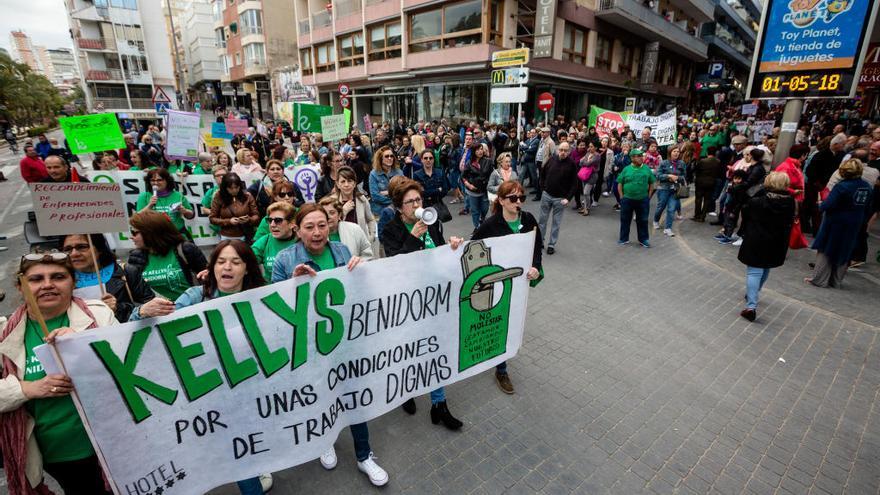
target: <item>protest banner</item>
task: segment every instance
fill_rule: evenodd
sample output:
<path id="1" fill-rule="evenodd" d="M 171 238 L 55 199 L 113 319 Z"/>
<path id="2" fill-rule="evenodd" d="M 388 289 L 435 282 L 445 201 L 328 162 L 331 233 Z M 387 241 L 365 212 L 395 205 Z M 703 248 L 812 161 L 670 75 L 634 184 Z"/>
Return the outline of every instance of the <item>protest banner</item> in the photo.
<path id="1" fill-rule="evenodd" d="M 757 113 L 758 105 L 754 104 L 743 104 L 741 108 L 741 114 L 744 115 L 754 115 Z"/>
<path id="2" fill-rule="evenodd" d="M 345 115 L 340 114 L 338 115 L 320 116 L 322 138 L 327 142 L 333 142 L 347 137 Z"/>
<path id="3" fill-rule="evenodd" d="M 626 121 L 631 129 L 638 137 L 645 127 L 651 127 L 651 136 L 657 140 L 658 146 L 668 146 L 676 143 L 677 135 L 677 121 L 676 110 L 674 109 L 657 116 L 649 116 L 643 113 L 637 114 L 629 114 Z"/>
<path id="4" fill-rule="evenodd" d="M 590 109 L 589 125 L 596 128 L 597 134 L 600 137 L 611 136 L 612 130 L 616 130 L 620 133 L 625 125 L 628 113 L 624 112 L 617 112 L 593 106 Z"/>
<path id="5" fill-rule="evenodd" d="M 234 136 L 227 131 L 226 124 L 222 122 L 212 122 L 212 128 L 211 137 L 218 139 L 224 139 L 231 140 Z"/>
<path id="6" fill-rule="evenodd" d="M 118 123 L 115 114 L 110 113 L 95 114 L 60 118 L 59 123 L 71 149 L 72 153 L 77 154 L 91 152 L 98 152 L 125 148 L 125 143 Z"/>
<path id="7" fill-rule="evenodd" d="M 248 121 L 245 119 L 228 119 L 225 121 L 226 129 L 226 133 L 236 135 L 240 134 L 242 135 L 248 133 Z"/>
<path id="8" fill-rule="evenodd" d="M 213 138 L 210 134 L 205 133 L 202 138 L 206 146 L 211 147 L 223 147 L 225 144 L 224 140 L 220 138 Z"/>
<path id="9" fill-rule="evenodd" d="M 314 164 L 292 164 L 285 168 L 285 175 L 300 191 L 306 203 L 311 203 L 316 202 L 315 194 L 321 175 L 320 167 Z"/>
<path id="10" fill-rule="evenodd" d="M 72 234 L 110 233 L 128 231 L 128 216 L 123 201 L 119 184 L 65 183 L 31 183 L 30 187 L 38 229 L 41 236 L 50 236 Z"/>
<path id="11" fill-rule="evenodd" d="M 305 132 L 321 132 L 321 116 L 332 115 L 333 110 L 331 106 L 309 104 L 303 103 L 294 103 L 293 117 L 293 121 L 292 125 L 295 130 Z"/>
<path id="12" fill-rule="evenodd" d="M 166 156 L 171 159 L 175 159 L 191 161 L 195 161 L 198 155 L 201 118 L 200 114 L 173 110 L 168 110 L 166 120 L 167 118 Z"/>
<path id="13" fill-rule="evenodd" d="M 408 399 L 478 374 L 516 355 L 522 341 L 529 289 L 525 274 L 531 265 L 535 236 L 533 232 L 466 243 L 454 251 L 447 246 L 365 263 L 350 271 L 343 267 L 196 304 L 163 317 L 62 337 L 55 345 L 77 390 L 77 399 L 94 444 L 108 465 L 108 477 L 117 493 L 143 495 L 173 486 L 175 495 L 200 494 L 222 484 L 288 468 L 315 459 L 332 445 L 348 425 L 369 421 L 394 409 Z M 36 351 L 47 372 L 56 369 L 44 345 Z"/>
<path id="14" fill-rule="evenodd" d="M 213 175 L 196 175 L 190 174 L 183 178 L 175 175 L 175 180 L 178 189 L 193 206 L 195 217 L 191 219 L 185 219 L 185 224 L 196 245 L 203 246 L 216 244 L 220 239 L 212 229 L 207 212 L 202 210 L 200 205 L 207 191 L 215 186 Z M 120 188 L 125 211 L 130 216 L 136 212 L 137 200 L 141 193 L 149 190 L 144 181 L 144 171 L 87 171 L 87 176 L 92 183 L 101 184 L 115 184 Z M 129 236 L 129 230 L 127 226 L 124 231 L 108 236 L 108 240 L 113 248 L 132 249 L 134 246 Z M 246 174 L 241 177 L 245 184 L 249 185 L 262 179 L 262 174 Z"/>
<path id="15" fill-rule="evenodd" d="M 292 125 L 293 119 L 293 102 L 276 102 L 276 114 L 278 118 L 286 121 Z"/>

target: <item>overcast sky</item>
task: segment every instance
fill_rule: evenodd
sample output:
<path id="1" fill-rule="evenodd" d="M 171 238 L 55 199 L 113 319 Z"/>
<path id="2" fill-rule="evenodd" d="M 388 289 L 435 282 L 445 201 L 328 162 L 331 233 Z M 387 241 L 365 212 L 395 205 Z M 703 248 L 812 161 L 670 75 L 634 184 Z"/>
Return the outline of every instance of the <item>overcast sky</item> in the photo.
<path id="1" fill-rule="evenodd" d="M 11 31 L 21 29 L 29 35 L 34 45 L 41 45 L 49 48 L 72 47 L 66 13 L 63 0 L 0 0 L 0 46 L 10 49 L 9 36 Z"/>

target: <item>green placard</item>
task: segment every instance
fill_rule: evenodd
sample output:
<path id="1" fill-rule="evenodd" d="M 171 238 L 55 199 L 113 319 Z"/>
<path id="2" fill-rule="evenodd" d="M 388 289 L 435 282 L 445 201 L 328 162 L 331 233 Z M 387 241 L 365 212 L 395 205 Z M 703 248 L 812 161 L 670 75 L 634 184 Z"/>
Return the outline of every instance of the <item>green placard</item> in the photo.
<path id="1" fill-rule="evenodd" d="M 63 117 L 59 119 L 64 134 L 73 153 L 77 154 L 91 152 L 98 152 L 123 148 L 125 147 L 123 136 L 115 115 L 111 113 L 96 114 L 70 117 Z"/>
<path id="2" fill-rule="evenodd" d="M 295 130 L 303 132 L 321 132 L 321 117 L 332 115 L 333 111 L 331 106 L 298 103 L 294 103 L 294 119 L 293 126 Z"/>
<path id="3" fill-rule="evenodd" d="M 99 113 L 92 115 L 82 115 L 75 117 L 61 117 L 59 121 L 70 149 L 74 154 L 113 150 L 125 147 L 125 142 L 122 138 L 122 132 L 119 128 L 119 124 L 116 120 L 116 115 L 111 113 Z"/>

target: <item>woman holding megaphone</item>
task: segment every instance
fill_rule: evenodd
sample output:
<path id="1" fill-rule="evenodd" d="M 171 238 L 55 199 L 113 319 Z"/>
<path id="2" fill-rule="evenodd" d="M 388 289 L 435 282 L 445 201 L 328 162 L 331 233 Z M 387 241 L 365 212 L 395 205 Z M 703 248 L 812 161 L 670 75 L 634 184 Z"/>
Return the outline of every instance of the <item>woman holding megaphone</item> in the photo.
<path id="1" fill-rule="evenodd" d="M 390 184 L 389 195 L 396 210 L 396 214 L 383 229 L 381 240 L 387 257 L 434 248 L 446 244 L 443 235 L 442 223 L 438 221 L 436 211 L 432 208 L 422 208 L 422 186 L 414 180 L 406 178 Z M 448 428 L 455 430 L 461 428 L 462 422 L 453 417 L 447 406 L 444 387 L 440 387 L 430 393 L 432 405 L 431 414 L 432 423 L 437 424 L 441 422 Z M 410 399 L 401 406 L 408 414 L 416 414 L 416 405 L 414 399 Z M 449 239 L 450 245 L 454 251 L 461 245 L 464 239 L 454 236 Z"/>

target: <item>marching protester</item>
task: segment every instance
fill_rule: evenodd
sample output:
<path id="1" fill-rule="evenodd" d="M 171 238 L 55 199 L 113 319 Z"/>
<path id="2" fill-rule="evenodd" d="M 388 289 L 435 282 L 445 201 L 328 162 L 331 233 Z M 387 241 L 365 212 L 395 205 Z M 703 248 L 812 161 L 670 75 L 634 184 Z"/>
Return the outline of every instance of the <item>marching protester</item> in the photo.
<path id="1" fill-rule="evenodd" d="M 720 161 L 716 156 L 717 151 L 715 146 L 710 146 L 706 153 L 706 157 L 698 160 L 695 164 L 693 170 L 693 180 L 695 187 L 695 209 L 692 220 L 699 222 L 705 222 L 707 214 L 714 211 L 714 206 L 713 195 L 718 178 L 722 173 L 722 166 Z"/>
<path id="2" fill-rule="evenodd" d="M 373 244 L 373 254 L 378 254 L 376 247 L 377 238 L 376 229 L 376 221 L 371 210 L 369 200 L 357 187 L 357 173 L 349 167 L 341 167 L 337 172 L 337 178 L 333 192 L 339 202 L 343 205 L 342 216 L 343 221 L 354 223 L 358 225 L 367 237 Z"/>
<path id="3" fill-rule="evenodd" d="M 88 183 L 88 179 L 79 176 L 75 169 L 73 169 L 65 158 L 55 155 L 51 155 L 44 161 L 48 176 L 42 182 L 64 183 L 77 182 Z"/>
<path id="4" fill-rule="evenodd" d="M 351 272 L 361 263 L 361 259 L 353 256 L 344 244 L 330 240 L 329 222 L 326 210 L 316 204 L 305 204 L 297 213 L 294 219 L 294 229 L 300 241 L 285 249 L 276 255 L 271 279 L 273 283 L 304 275 L 315 276 L 319 271 L 332 269 L 345 266 Z M 380 486 L 386 485 L 389 479 L 388 473 L 375 462 L 373 453 L 369 443 L 369 432 L 366 422 L 350 425 L 359 470 L 367 475 L 373 485 Z M 332 448 L 320 456 L 320 462 L 324 468 L 330 470 L 337 466 L 336 449 Z"/>
<path id="5" fill-rule="evenodd" d="M 671 237 L 676 236 L 672 230 L 674 217 L 680 202 L 677 196 L 678 189 L 684 186 L 684 176 L 686 172 L 684 162 L 680 159 L 681 151 L 676 145 L 669 150 L 669 159 L 663 161 L 656 171 L 657 179 L 657 205 L 655 211 L 653 225 L 654 229 L 660 229 L 659 221 L 664 211 L 666 212 L 665 227 L 663 231 L 664 235 Z"/>
<path id="6" fill-rule="evenodd" d="M 547 250 L 548 255 L 554 255 L 564 210 L 580 185 L 576 164 L 570 159 L 570 144 L 566 142 L 561 142 L 555 152 L 542 167 L 539 173 L 542 193 L 541 200 L 541 210 L 539 223 L 542 240 L 547 231 L 547 224 L 552 212 L 552 225 Z"/>
<path id="7" fill-rule="evenodd" d="M 298 206 L 304 204 L 300 190 L 292 183 L 288 181 L 281 181 L 277 184 L 273 185 L 272 192 L 272 203 L 280 202 L 289 204 L 293 207 L 295 211 Z M 267 212 L 267 216 L 263 216 L 253 235 L 254 240 L 257 240 L 264 236 L 269 234 L 270 230 L 270 226 Z"/>
<path id="8" fill-rule="evenodd" d="M 40 182 L 46 179 L 48 173 L 42 158 L 39 155 L 33 145 L 24 145 L 24 152 L 25 156 L 19 161 L 20 174 L 24 181 L 28 183 Z"/>
<path id="9" fill-rule="evenodd" d="M 472 240 L 476 240 L 535 231 L 535 240 L 531 266 L 527 273 L 527 278 L 533 285 L 540 281 L 543 277 L 542 257 L 543 245 L 542 236 L 537 222 L 532 214 L 521 209 L 528 198 L 525 189 L 517 180 L 506 180 L 498 187 L 497 194 L 492 207 L 492 212 L 473 234 Z M 506 394 L 514 394 L 514 387 L 508 375 L 507 362 L 505 361 L 496 366 L 495 377 L 499 387 Z"/>
<path id="10" fill-rule="evenodd" d="M 335 195 L 327 195 L 317 203 L 322 206 L 327 214 L 330 240 L 340 242 L 345 245 L 353 256 L 358 257 L 365 261 L 369 261 L 373 256 L 372 247 L 370 241 L 357 224 L 341 220 L 343 212 L 343 205 L 340 203 Z"/>
<path id="11" fill-rule="evenodd" d="M 0 448 L 9 492 L 15 494 L 51 493 L 44 483 L 44 471 L 57 481 L 67 495 L 111 494 L 105 487 L 102 470 L 88 435 L 70 395 L 74 387 L 70 377 L 62 374 L 46 374 L 33 349 L 68 333 L 89 331 L 118 323 L 112 310 L 100 300 L 84 300 L 74 296 L 75 270 L 68 255 L 62 252 L 27 254 L 21 258 L 14 282 L 25 300 L 26 291 L 33 295 L 35 307 L 24 304 L 19 306 L 0 329 L 0 354 L 3 358 L 3 377 L 0 381 Z M 41 328 L 41 321 L 45 322 L 46 336 Z M 20 286 L 20 275 L 27 287 Z"/>
<path id="12" fill-rule="evenodd" d="M 288 202 L 279 201 L 271 204 L 267 210 L 267 215 L 264 219 L 269 226 L 269 234 L 258 237 L 252 245 L 252 249 L 258 261 L 263 267 L 263 272 L 265 276 L 271 277 L 275 258 L 279 252 L 289 247 L 297 241 L 293 231 L 293 220 L 296 209 Z"/>
<path id="13" fill-rule="evenodd" d="M 377 217 L 380 216 L 382 209 L 390 205 L 391 201 L 388 190 L 389 181 L 395 176 L 402 175 L 402 171 L 399 166 L 397 160 L 397 156 L 389 145 L 378 149 L 374 155 L 373 164 L 373 169 L 369 175 L 369 190 L 371 210 L 372 214 Z"/>
<path id="14" fill-rule="evenodd" d="M 262 166 L 254 157 L 254 151 L 247 148 L 240 148 L 236 153 L 236 163 L 232 166 L 230 171 L 239 175 L 239 176 L 251 174 L 261 174 L 265 172 Z"/>
<path id="15" fill-rule="evenodd" d="M 146 172 L 144 181 L 146 186 L 144 191 L 140 193 L 136 206 L 138 212 L 153 211 L 164 214 L 169 218 L 176 229 L 188 238 L 190 236 L 185 226 L 184 219 L 193 219 L 195 214 L 189 200 L 177 190 L 175 182 L 171 174 L 164 168 L 156 168 Z"/>
<path id="16" fill-rule="evenodd" d="M 442 222 L 436 221 L 429 225 L 416 216 L 416 211 L 422 207 L 422 196 L 423 190 L 420 184 L 414 180 L 406 178 L 397 182 L 389 189 L 396 213 L 383 229 L 382 242 L 387 257 L 430 249 L 445 245 L 446 241 L 443 234 Z M 432 424 L 443 423 L 447 428 L 457 430 L 464 424 L 453 416 L 447 407 L 445 389 L 441 387 L 430 392 L 432 407 L 430 413 Z M 402 407 L 408 414 L 416 414 L 416 405 L 414 399 L 409 399 Z M 449 239 L 449 246 L 455 251 L 464 240 L 454 236 Z"/>
<path id="17" fill-rule="evenodd" d="M 315 200 L 319 201 L 325 196 L 331 193 L 334 189 L 337 178 L 337 173 L 340 167 L 345 166 L 345 160 L 342 154 L 334 151 L 330 151 L 321 157 L 321 177 L 318 182 L 317 188 L 315 194 Z"/>
<path id="18" fill-rule="evenodd" d="M 621 198 L 619 245 L 629 244 L 630 230 L 634 215 L 637 229 L 638 242 L 642 247 L 650 248 L 648 228 L 648 218 L 650 206 L 650 198 L 653 193 L 654 185 L 656 179 L 654 174 L 643 162 L 644 153 L 636 147 L 630 153 L 631 164 L 623 169 L 618 177 L 618 191 Z"/>
<path id="19" fill-rule="evenodd" d="M 461 178 L 465 191 L 474 229 L 478 227 L 487 214 L 489 206 L 487 188 L 490 176 L 494 170 L 490 159 L 488 146 L 484 143 L 476 143 L 471 150 L 471 159 L 462 172 Z"/>
<path id="20" fill-rule="evenodd" d="M 236 173 L 228 173 L 222 179 L 217 193 L 212 200 L 210 216 L 210 222 L 220 227 L 219 233 L 221 240 L 230 239 L 235 239 L 252 242 L 254 238 L 254 231 L 261 218 L 253 197 L 244 188 L 244 184 Z"/>
<path id="21" fill-rule="evenodd" d="M 255 182 L 247 188 L 247 193 L 254 198 L 260 217 L 265 217 L 267 207 L 273 202 L 273 190 L 276 186 L 289 181 L 284 173 L 285 167 L 281 161 L 274 159 L 270 159 L 266 165 L 266 171 L 263 179 Z"/>

